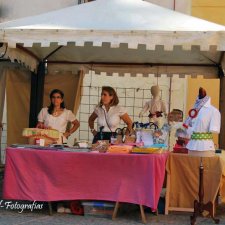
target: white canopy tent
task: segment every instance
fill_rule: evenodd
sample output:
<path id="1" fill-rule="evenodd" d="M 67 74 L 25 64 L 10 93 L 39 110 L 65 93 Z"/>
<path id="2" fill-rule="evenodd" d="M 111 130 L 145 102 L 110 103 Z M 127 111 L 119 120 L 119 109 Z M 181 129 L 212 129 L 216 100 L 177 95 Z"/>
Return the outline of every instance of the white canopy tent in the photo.
<path id="1" fill-rule="evenodd" d="M 200 74 L 211 76 L 217 75 L 215 64 L 220 64 L 222 60 L 225 47 L 225 27 L 206 21 L 186 15 L 139 0 L 99 0 L 84 4 L 77 5 L 37 16 L 29 17 L 0 24 L 0 41 L 9 45 L 5 56 L 13 60 L 17 60 L 23 62 L 33 70 L 36 70 L 38 62 L 46 59 L 50 65 L 54 64 L 53 70 L 76 70 L 80 68 L 94 69 L 98 72 L 139 73 L 147 74 L 151 73 Z"/>
<path id="2" fill-rule="evenodd" d="M 39 78 L 44 72 L 43 65 L 48 65 L 48 73 L 67 71 L 71 71 L 75 73 L 80 70 L 95 70 L 97 73 L 106 72 L 110 74 L 118 72 L 121 76 L 129 72 L 131 75 L 142 74 L 146 76 L 153 74 L 157 75 L 166 74 L 170 76 L 174 74 L 195 76 L 202 75 L 215 78 L 224 74 L 222 66 L 225 61 L 224 53 L 225 49 L 225 27 L 220 25 L 169 10 L 141 0 L 97 0 L 89 3 L 82 4 L 35 16 L 16 20 L 0 24 L 0 42 L 4 43 L 0 50 L 3 54 L 4 58 L 8 58 L 12 61 L 16 61 L 20 62 L 36 73 L 36 71 Z M 35 114 L 42 105 L 42 102 L 31 102 L 35 109 L 31 114 L 33 118 L 37 118 Z M 36 100 L 39 101 L 42 89 L 41 86 L 38 91 L 34 90 Z M 40 78 L 39 82 L 43 85 L 44 79 Z"/>

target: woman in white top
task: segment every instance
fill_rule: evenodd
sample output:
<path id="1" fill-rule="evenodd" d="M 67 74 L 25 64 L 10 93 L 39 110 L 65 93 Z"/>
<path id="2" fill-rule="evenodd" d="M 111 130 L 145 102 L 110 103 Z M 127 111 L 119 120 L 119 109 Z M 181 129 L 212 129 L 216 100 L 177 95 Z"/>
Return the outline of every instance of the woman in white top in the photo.
<path id="1" fill-rule="evenodd" d="M 50 106 L 44 108 L 43 107 L 38 116 L 38 121 L 37 128 L 46 129 L 50 128 L 58 130 L 61 134 L 61 139 L 60 137 L 59 143 L 65 143 L 67 139 L 71 134 L 77 130 L 80 125 L 78 120 L 75 117 L 71 110 L 67 110 L 65 107 L 64 100 L 64 94 L 61 90 L 55 89 L 51 91 L 50 96 L 50 102 L 51 100 Z M 68 122 L 72 122 L 72 127 L 70 130 L 66 131 L 67 126 Z"/>
<path id="2" fill-rule="evenodd" d="M 94 136 L 93 144 L 94 143 L 95 143 L 103 138 L 103 140 L 110 140 L 112 135 L 113 134 L 114 134 L 119 125 L 121 119 L 124 121 L 127 126 L 127 134 L 132 131 L 132 121 L 124 108 L 118 105 L 119 101 L 116 91 L 111 87 L 107 86 L 103 86 L 102 88 L 101 99 L 99 104 L 89 118 L 89 126 L 91 131 Z M 97 132 L 94 128 L 94 122 L 97 118 Z M 102 127 L 103 131 L 100 135 L 100 130 Z M 103 135 L 103 137 L 100 136 Z"/>

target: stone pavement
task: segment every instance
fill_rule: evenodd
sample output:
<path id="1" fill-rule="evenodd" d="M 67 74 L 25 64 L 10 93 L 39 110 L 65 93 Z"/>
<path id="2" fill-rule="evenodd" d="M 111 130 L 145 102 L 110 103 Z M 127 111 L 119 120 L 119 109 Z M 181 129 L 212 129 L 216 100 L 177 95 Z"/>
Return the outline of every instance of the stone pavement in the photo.
<path id="1" fill-rule="evenodd" d="M 68 214 L 64 214 L 54 213 L 52 217 L 48 215 L 48 211 L 44 210 L 37 212 L 29 212 L 27 211 L 20 214 L 16 211 L 4 210 L 0 210 L 0 224 L 3 225 L 65 225 L 63 224 L 70 225 L 127 225 L 125 224 L 134 225 L 140 225 L 141 223 L 139 212 L 133 212 L 132 214 L 126 213 L 128 214 L 119 214 L 117 219 L 114 222 L 110 219 L 102 218 L 98 218 L 91 216 L 76 216 Z M 174 213 L 170 215 L 166 216 L 164 215 L 160 215 L 156 216 L 148 213 L 147 216 L 148 224 L 155 225 L 163 225 L 167 224 L 180 225 L 190 225 L 189 219 L 190 213 Z M 197 220 L 197 224 L 202 225 L 207 225 L 214 224 L 210 219 L 204 218 L 200 218 Z M 220 211 L 218 216 L 221 220 L 220 224 L 225 225 L 225 211 L 224 209 Z"/>
<path id="2" fill-rule="evenodd" d="M 46 203 L 41 210 L 37 209 L 33 210 L 32 213 L 29 209 L 19 214 L 18 210 L 7 209 L 5 203 L 7 201 L 1 201 L 2 198 L 0 198 L 0 225 L 65 225 L 129 225 L 138 225 L 142 224 L 141 222 L 139 208 L 132 206 L 129 211 L 129 205 L 124 210 L 122 205 L 117 218 L 114 222 L 109 218 L 99 218 L 92 216 L 77 216 L 70 214 L 62 214 L 54 212 L 52 216 L 49 216 L 48 211 L 48 207 Z M 156 225 L 164 225 L 168 224 L 179 225 L 190 225 L 190 213 L 170 213 L 168 216 L 159 214 L 158 216 L 154 215 L 150 213 L 146 213 L 147 220 L 147 224 Z M 217 212 L 217 216 L 220 220 L 220 225 L 225 225 L 225 204 L 219 206 Z M 196 224 L 203 225 L 209 225 L 214 224 L 212 220 L 207 218 L 198 218 Z M 0 196 L 2 196 L 1 192 L 2 186 L 2 182 L 0 182 Z M 2 181 L 2 173 L 0 173 L 0 181 Z M 23 201 L 18 203 L 24 203 Z"/>

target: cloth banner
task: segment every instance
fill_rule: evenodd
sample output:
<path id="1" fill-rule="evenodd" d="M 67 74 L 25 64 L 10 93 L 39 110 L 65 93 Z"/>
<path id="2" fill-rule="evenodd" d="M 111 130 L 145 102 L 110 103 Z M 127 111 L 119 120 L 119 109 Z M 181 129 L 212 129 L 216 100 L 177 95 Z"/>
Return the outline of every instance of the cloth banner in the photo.
<path id="1" fill-rule="evenodd" d="M 22 137 L 22 131 L 24 127 L 29 127 L 29 116 L 30 96 L 30 92 L 31 86 L 30 88 L 31 81 L 30 83 L 31 76 L 30 71 L 24 69 L 19 67 L 14 67 L 5 69 L 6 77 L 6 88 L 7 110 L 7 144 L 9 145 L 15 143 L 27 143 L 27 139 Z"/>
<path id="2" fill-rule="evenodd" d="M 83 71 L 79 71 L 78 74 L 73 74 L 70 72 L 64 72 L 48 74 L 46 75 L 45 79 L 44 96 L 43 107 L 46 107 L 50 105 L 50 101 L 49 97 L 50 93 L 53 89 L 59 89 L 63 91 L 64 93 L 64 99 L 67 110 L 68 109 L 73 111 L 76 116 L 76 114 L 80 104 L 81 94 L 81 86 L 82 88 L 84 74 Z"/>

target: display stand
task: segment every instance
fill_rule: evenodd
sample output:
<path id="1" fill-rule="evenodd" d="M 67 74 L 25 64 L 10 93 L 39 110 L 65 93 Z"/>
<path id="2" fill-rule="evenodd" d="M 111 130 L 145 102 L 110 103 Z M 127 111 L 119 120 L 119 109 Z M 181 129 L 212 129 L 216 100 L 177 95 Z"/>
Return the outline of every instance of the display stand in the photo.
<path id="1" fill-rule="evenodd" d="M 214 205 L 211 201 L 205 204 L 203 203 L 204 195 L 204 168 L 202 160 L 202 156 L 201 159 L 199 170 L 199 194 L 198 192 L 199 197 L 199 201 L 197 200 L 194 201 L 194 212 L 192 216 L 190 217 L 191 221 L 191 225 L 195 225 L 197 217 L 199 216 L 203 216 L 203 212 L 205 211 L 209 212 L 209 216 L 213 219 L 216 224 L 219 224 L 220 220 L 215 218 L 214 215 Z"/>

